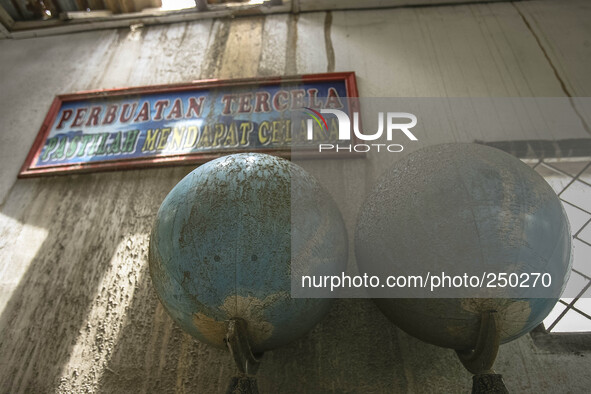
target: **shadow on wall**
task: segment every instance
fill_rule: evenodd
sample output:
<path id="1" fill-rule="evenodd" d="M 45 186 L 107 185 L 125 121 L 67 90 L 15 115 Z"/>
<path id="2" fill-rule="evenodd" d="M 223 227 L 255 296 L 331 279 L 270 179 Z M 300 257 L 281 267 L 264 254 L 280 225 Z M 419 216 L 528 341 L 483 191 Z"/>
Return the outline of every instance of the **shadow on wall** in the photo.
<path id="1" fill-rule="evenodd" d="M 136 267 L 143 267 L 148 244 L 130 245 L 134 238 L 128 234 L 146 234 L 161 201 L 169 190 L 188 170 L 176 168 L 144 172 L 140 178 L 138 171 L 58 177 L 17 181 L 2 209 L 2 215 L 11 217 L 22 223 L 4 230 L 3 237 L 9 238 L 2 251 L 4 264 L 28 265 L 17 286 L 12 292 L 0 318 L 0 387 L 7 392 L 45 392 L 58 386 L 62 380 L 81 376 L 86 373 L 85 363 L 101 361 L 97 355 L 107 350 L 100 344 L 110 327 L 103 327 L 106 318 L 121 309 L 121 300 L 114 299 L 115 289 L 126 286 L 134 290 L 133 281 L 140 279 Z M 28 226 L 45 227 L 47 236 L 30 262 L 19 257 L 19 249 L 29 247 L 25 233 Z M 90 343 L 79 343 L 85 332 L 97 332 Z M 121 267 L 133 267 L 128 272 L 129 278 L 120 278 Z M 94 320 L 89 314 L 94 309 L 97 313 Z"/>
<path id="2" fill-rule="evenodd" d="M 97 383 L 97 391 L 107 393 L 128 393 L 132 392 L 151 393 L 186 392 L 214 392 L 214 388 L 223 387 L 227 384 L 226 379 L 235 372 L 231 356 L 226 352 L 200 343 L 184 332 L 173 322 L 157 299 L 149 274 L 146 262 L 142 269 L 142 276 L 135 291 L 131 304 L 123 321 L 124 325 L 115 341 L 111 344 L 112 350 L 106 367 Z"/>
<path id="3" fill-rule="evenodd" d="M 368 300 L 338 300 L 330 314 L 307 335 L 286 346 L 267 353 L 263 357 L 260 369 L 257 374 L 258 385 L 261 393 L 308 393 L 373 392 L 384 393 L 408 390 L 396 329 L 390 324 Z M 224 393 L 231 379 L 237 372 L 229 352 L 200 343 L 181 331 L 170 319 L 158 302 L 155 306 L 153 314 L 148 315 L 147 326 L 142 324 L 145 298 L 137 297 L 134 302 L 139 308 L 131 307 L 129 316 L 130 322 L 123 330 L 113 349 L 113 355 L 100 381 L 100 392 L 117 393 L 142 392 L 175 393 L 190 392 Z M 149 278 L 145 288 L 148 299 L 156 300 Z M 417 357 L 426 357 L 428 353 L 422 352 Z M 383 334 L 377 340 L 376 331 Z"/>

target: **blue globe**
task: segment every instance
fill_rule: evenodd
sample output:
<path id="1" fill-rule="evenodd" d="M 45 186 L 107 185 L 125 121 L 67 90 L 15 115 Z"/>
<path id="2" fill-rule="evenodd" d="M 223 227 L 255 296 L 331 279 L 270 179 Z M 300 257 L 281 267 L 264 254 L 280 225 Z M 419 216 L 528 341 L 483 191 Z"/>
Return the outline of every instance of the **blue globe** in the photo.
<path id="1" fill-rule="evenodd" d="M 163 201 L 152 229 L 149 251 L 150 272 L 158 297 L 170 315 L 182 328 L 200 341 L 223 348 L 229 318 L 242 318 L 246 323 L 250 345 L 255 353 L 281 346 L 305 334 L 327 313 L 331 303 L 329 299 L 291 298 L 291 271 L 311 267 L 333 270 L 342 270 L 347 259 L 347 238 L 343 220 L 332 198 L 310 174 L 289 161 L 265 154 L 246 153 L 226 156 L 209 162 L 195 169 L 177 184 Z"/>
<path id="2" fill-rule="evenodd" d="M 374 298 L 375 302 L 386 316 L 407 333 L 432 344 L 460 350 L 473 348 L 477 341 L 481 313 L 495 310 L 499 319 L 501 343 L 513 340 L 532 330 L 548 315 L 565 286 L 571 267 L 571 236 L 567 218 L 559 199 L 542 177 L 515 157 L 494 148 L 476 144 L 443 144 L 418 150 L 399 161 L 381 178 L 366 200 L 359 216 L 356 231 L 356 256 L 360 272 L 405 273 L 425 274 L 427 265 L 432 274 L 468 271 L 476 273 L 500 273 L 520 275 L 524 273 L 547 273 L 551 276 L 552 287 L 536 292 L 531 289 L 507 288 L 488 296 L 488 288 L 472 296 L 459 296 L 455 298 L 439 298 L 425 290 L 420 298 Z"/>

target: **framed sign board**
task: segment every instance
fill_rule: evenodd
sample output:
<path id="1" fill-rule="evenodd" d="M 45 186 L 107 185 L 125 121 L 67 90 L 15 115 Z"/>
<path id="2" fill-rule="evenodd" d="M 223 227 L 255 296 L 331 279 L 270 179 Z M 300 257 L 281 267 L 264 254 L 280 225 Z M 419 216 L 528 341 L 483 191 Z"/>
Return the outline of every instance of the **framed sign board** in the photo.
<path id="1" fill-rule="evenodd" d="M 326 124 L 325 129 L 319 121 L 315 127 L 313 140 L 305 137 L 310 111 L 326 108 L 339 109 L 350 114 L 357 105 L 348 99 L 358 96 L 354 72 L 253 79 L 227 80 L 209 80 L 180 84 L 93 91 L 59 95 L 54 100 L 18 177 L 29 177 L 65 173 L 125 169 L 165 165 L 201 163 L 223 155 L 240 152 L 260 152 L 289 157 L 293 149 L 317 153 L 319 143 L 333 141 L 338 134 L 336 122 Z"/>

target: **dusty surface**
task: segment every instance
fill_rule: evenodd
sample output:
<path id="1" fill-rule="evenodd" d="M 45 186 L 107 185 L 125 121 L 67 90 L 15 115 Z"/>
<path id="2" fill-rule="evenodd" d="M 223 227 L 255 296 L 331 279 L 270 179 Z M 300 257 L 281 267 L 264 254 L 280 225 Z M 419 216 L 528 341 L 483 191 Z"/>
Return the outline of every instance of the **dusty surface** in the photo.
<path id="1" fill-rule="evenodd" d="M 0 392 L 101 392 L 110 393 L 223 392 L 235 369 L 227 352 L 197 343 L 178 329 L 157 301 L 147 271 L 148 233 L 163 196 L 191 169 L 183 167 L 22 180 L 15 178 L 54 95 L 79 90 L 184 82 L 197 79 L 355 70 L 362 96 L 541 96 L 590 95 L 590 4 L 582 1 L 546 1 L 353 12 L 311 13 L 294 16 L 206 21 L 129 30 L 87 32 L 69 36 L 0 41 L 0 167 Z M 437 348 L 407 336 L 387 321 L 370 301 L 342 299 L 312 332 L 300 340 L 265 355 L 258 375 L 261 393 L 428 392 L 468 392 L 471 380 L 451 351 Z M 513 392 L 587 392 L 590 385 L 590 354 L 552 353 L 536 348 L 529 336 L 501 348 L 496 368 Z M 351 237 L 363 191 L 344 178 L 323 180 L 324 185 L 351 189 L 347 197 L 335 195 Z M 369 187 L 384 168 L 371 156 L 363 164 L 322 162 L 323 168 L 365 178 Z M 470 140 L 470 136 L 434 133 L 428 144 Z M 488 141 L 533 138 L 556 138 L 551 135 L 489 135 Z M 560 138 L 569 138 L 567 129 Z"/>

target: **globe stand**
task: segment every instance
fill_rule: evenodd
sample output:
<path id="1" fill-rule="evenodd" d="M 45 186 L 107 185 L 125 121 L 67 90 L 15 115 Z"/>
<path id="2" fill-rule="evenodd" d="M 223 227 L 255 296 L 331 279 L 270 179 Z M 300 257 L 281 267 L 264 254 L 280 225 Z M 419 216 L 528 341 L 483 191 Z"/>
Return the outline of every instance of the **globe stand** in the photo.
<path id="1" fill-rule="evenodd" d="M 255 375 L 258 369 L 260 362 L 259 358 L 262 354 L 257 357 L 252 353 L 246 328 L 246 323 L 243 319 L 237 318 L 233 318 L 229 320 L 225 341 L 239 371 L 238 375 L 233 377 L 226 392 L 228 394 L 258 394 L 258 387 Z"/>
<path id="2" fill-rule="evenodd" d="M 508 391 L 502 379 L 502 375 L 498 374 L 491 373 L 489 374 L 479 374 L 473 376 L 473 383 L 472 394 L 490 393 L 491 394 L 507 394 Z"/>
<path id="3" fill-rule="evenodd" d="M 472 394 L 499 393 L 508 393 L 500 374 L 495 374 L 492 368 L 497 355 L 500 342 L 500 334 L 498 326 L 496 311 L 488 311 L 481 313 L 480 327 L 477 342 L 474 350 L 462 351 L 456 350 L 458 357 L 466 369 L 473 374 L 473 383 Z"/>

